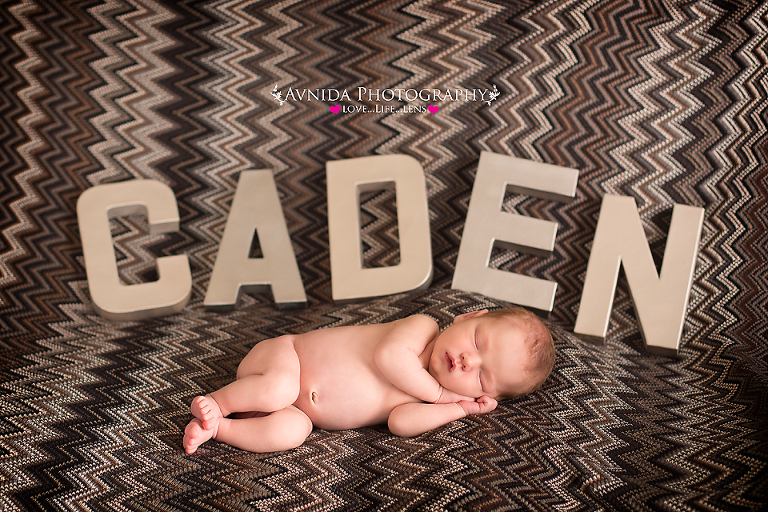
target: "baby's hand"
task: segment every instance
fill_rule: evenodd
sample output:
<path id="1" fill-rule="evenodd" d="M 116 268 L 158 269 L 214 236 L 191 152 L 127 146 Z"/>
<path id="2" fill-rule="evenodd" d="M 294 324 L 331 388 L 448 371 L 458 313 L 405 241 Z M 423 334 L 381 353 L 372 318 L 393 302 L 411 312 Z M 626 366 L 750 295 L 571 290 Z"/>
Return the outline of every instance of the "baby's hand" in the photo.
<path id="1" fill-rule="evenodd" d="M 497 407 L 498 403 L 495 399 L 487 396 L 483 396 L 474 401 L 469 401 L 463 400 L 457 403 L 460 405 L 467 415 L 476 414 L 484 414 L 492 411 Z"/>
<path id="2" fill-rule="evenodd" d="M 447 389 L 441 386 L 440 389 L 440 395 L 437 400 L 433 403 L 437 404 L 452 403 L 457 403 L 461 401 L 474 401 L 475 399 L 471 397 L 464 396 Z"/>

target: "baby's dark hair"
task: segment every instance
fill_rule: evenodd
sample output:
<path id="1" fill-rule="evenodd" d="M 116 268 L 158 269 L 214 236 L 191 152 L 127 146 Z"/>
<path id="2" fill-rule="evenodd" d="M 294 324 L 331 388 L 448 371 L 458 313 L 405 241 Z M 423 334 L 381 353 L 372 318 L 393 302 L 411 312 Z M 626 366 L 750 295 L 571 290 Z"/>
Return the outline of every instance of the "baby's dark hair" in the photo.
<path id="1" fill-rule="evenodd" d="M 502 394 L 498 399 L 516 398 L 538 390 L 548 378 L 554 366 L 556 356 L 552 333 L 539 317 L 527 309 L 517 306 L 513 306 L 509 308 L 491 311 L 484 316 L 488 318 L 501 317 L 499 318 L 519 319 L 525 323 L 526 331 L 525 344 L 529 351 L 529 363 L 525 370 L 536 377 L 528 388 L 514 392 Z"/>

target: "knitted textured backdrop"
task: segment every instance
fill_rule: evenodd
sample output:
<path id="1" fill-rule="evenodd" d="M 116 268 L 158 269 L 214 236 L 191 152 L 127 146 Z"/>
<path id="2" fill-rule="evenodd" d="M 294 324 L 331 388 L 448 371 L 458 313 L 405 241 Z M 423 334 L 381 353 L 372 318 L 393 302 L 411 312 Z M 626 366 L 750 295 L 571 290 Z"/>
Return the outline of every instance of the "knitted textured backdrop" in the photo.
<path id="1" fill-rule="evenodd" d="M 754 1 L 630 1 L 554 0 L 546 2 L 446 1 L 274 1 L 0 1 L 0 339 L 0 509 L 173 510 L 364 509 L 487 510 L 757 510 L 768 498 L 768 377 L 766 293 L 766 148 L 768 5 Z M 190 457 L 180 447 L 190 399 L 230 381 L 240 358 L 260 339 L 327 326 L 385 321 L 422 311 L 446 326 L 455 313 L 505 305 L 497 299 L 449 289 L 478 160 L 483 150 L 579 169 L 575 201 L 565 204 L 510 194 L 504 209 L 559 223 L 555 252 L 545 259 L 496 248 L 491 266 L 559 283 L 550 319 L 560 354 L 552 378 L 542 390 L 522 399 L 503 401 L 492 414 L 464 419 L 417 438 L 400 440 L 381 428 L 314 432 L 302 448 L 280 454 L 251 454 L 210 442 Z M 415 156 L 426 172 L 435 276 L 429 289 L 339 306 L 331 300 L 325 165 L 328 160 L 397 153 Z M 657 267 L 662 261 L 673 203 L 705 208 L 704 228 L 678 359 L 645 352 L 625 280 L 620 279 L 606 344 L 594 346 L 572 335 L 601 199 L 608 192 L 635 198 Z M 91 186 L 137 178 L 157 179 L 174 189 L 182 226 L 173 234 L 150 235 L 141 215 L 110 221 L 121 275 L 126 285 L 157 279 L 157 257 L 186 253 L 194 279 L 191 302 L 180 314 L 138 322 L 110 322 L 96 315 L 88 291 L 75 207 L 80 194 Z M 308 300 L 303 309 L 277 310 L 269 293 L 245 296 L 230 314 L 205 311 L 202 304 L 241 170 L 272 169 Z M 396 198 L 387 190 L 363 197 L 365 262 L 372 266 L 397 264 Z M 358 89 L 478 89 L 499 92 L 494 101 L 413 101 L 414 112 L 376 111 L 376 106 L 404 103 L 356 99 Z M 349 89 L 352 102 L 276 100 L 273 91 Z M 335 105 L 368 105 L 372 112 L 329 111 Z"/>

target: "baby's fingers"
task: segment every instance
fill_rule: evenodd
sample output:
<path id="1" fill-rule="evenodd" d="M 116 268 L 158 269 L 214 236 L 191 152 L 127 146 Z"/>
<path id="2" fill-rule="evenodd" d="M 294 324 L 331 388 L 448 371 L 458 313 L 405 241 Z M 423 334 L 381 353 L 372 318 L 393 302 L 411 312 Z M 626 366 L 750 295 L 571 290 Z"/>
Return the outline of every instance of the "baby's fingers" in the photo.
<path id="1" fill-rule="evenodd" d="M 483 396 L 477 399 L 477 403 L 479 406 L 479 413 L 484 414 L 493 411 L 497 407 L 498 403 L 495 399 L 488 396 Z"/>
<path id="2" fill-rule="evenodd" d="M 484 414 L 493 410 L 497 404 L 496 400 L 486 396 L 485 396 L 473 401 L 467 401 L 463 400 L 458 402 L 464 411 L 466 415 L 479 414 Z"/>
<path id="3" fill-rule="evenodd" d="M 456 394 L 455 399 L 455 401 L 467 401 L 472 402 L 476 401 L 476 398 L 472 397 L 464 396 L 465 395 Z"/>

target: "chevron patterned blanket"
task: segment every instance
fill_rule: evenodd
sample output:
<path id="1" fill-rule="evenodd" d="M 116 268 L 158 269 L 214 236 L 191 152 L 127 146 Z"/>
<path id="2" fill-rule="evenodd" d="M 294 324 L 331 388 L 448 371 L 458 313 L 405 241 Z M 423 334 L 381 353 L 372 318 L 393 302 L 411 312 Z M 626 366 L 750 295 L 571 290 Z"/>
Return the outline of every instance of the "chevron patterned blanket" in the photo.
<path id="1" fill-rule="evenodd" d="M 768 499 L 768 281 L 766 274 L 768 219 L 768 4 L 754 0 L 548 0 L 393 0 L 358 2 L 347 0 L 31 0 L 0 2 L 0 451 L 0 510 L 760 510 Z M 252 454 L 210 441 L 188 456 L 180 445 L 191 399 L 231 381 L 239 360 L 261 339 L 323 327 L 387 321 L 422 312 L 446 327 L 455 314 L 507 305 L 501 298 L 451 288 L 480 155 L 484 151 L 575 169 L 579 174 L 574 200 L 562 203 L 509 192 L 503 210 L 558 223 L 554 251 L 542 257 L 496 245 L 490 255 L 489 267 L 558 283 L 553 309 L 545 320 L 555 333 L 558 361 L 545 387 L 521 399 L 505 400 L 490 414 L 459 420 L 417 438 L 396 438 L 383 427 L 313 432 L 302 447 L 284 453 Z M 325 164 L 331 161 L 392 153 L 408 155 L 420 163 L 426 176 L 433 271 L 431 286 L 372 299 L 333 302 Z M 661 269 L 674 204 L 703 208 L 703 228 L 677 357 L 647 351 L 625 276 L 619 278 L 607 335 L 602 345 L 584 341 L 573 333 L 602 199 L 608 193 L 634 198 L 655 264 Z M 93 186 L 147 178 L 171 187 L 179 208 L 179 230 L 151 234 L 146 216 L 133 212 L 109 220 L 120 280 L 127 286 L 158 280 L 157 259 L 186 254 L 192 278 L 190 301 L 177 313 L 139 320 L 107 320 L 96 312 L 89 287 L 77 214 L 78 197 Z M 232 311 L 213 311 L 203 305 L 240 174 L 271 169 L 306 296 L 305 306 L 279 309 L 268 289 L 244 293 Z M 390 267 L 400 262 L 396 191 L 383 189 L 360 194 L 362 257 L 368 267 Z"/>

